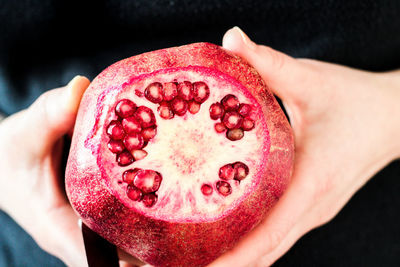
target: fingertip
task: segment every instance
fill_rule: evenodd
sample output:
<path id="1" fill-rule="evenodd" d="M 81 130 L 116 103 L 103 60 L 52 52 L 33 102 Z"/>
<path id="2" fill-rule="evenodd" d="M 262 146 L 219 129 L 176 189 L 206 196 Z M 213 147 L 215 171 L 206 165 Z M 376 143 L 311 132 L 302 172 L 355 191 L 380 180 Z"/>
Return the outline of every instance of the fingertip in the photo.
<path id="1" fill-rule="evenodd" d="M 251 50 L 255 50 L 257 46 L 238 26 L 236 26 L 230 29 L 224 34 L 222 43 L 224 48 L 233 52 L 239 52 L 244 48 L 250 49 Z"/>
<path id="2" fill-rule="evenodd" d="M 85 91 L 90 84 L 90 80 L 87 78 L 83 76 L 77 75 L 70 81 L 66 87 L 66 105 L 67 110 L 73 113 L 76 113 L 79 107 L 80 102 L 83 95 Z"/>

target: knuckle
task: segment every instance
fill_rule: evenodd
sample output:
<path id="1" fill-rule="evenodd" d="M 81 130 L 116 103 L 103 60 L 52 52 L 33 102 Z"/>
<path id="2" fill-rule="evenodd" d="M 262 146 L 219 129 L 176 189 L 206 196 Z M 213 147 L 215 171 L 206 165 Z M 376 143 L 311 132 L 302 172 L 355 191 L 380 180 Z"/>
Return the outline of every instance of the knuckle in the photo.
<path id="1" fill-rule="evenodd" d="M 313 188 L 313 200 L 317 202 L 322 198 L 329 194 L 332 190 L 333 186 L 332 178 L 331 180 L 329 177 L 323 179 L 317 183 L 315 183 L 315 185 Z"/>
<path id="2" fill-rule="evenodd" d="M 270 63 L 274 68 L 275 69 L 279 71 L 280 70 L 284 68 L 287 58 L 288 57 L 284 54 L 280 52 L 275 50 L 272 48 L 268 46 L 261 46 L 261 50 L 260 52 L 265 55 L 265 57 L 269 59 Z"/>
<path id="3" fill-rule="evenodd" d="M 265 254 L 273 250 L 277 247 L 279 246 L 285 235 L 285 233 L 281 230 L 275 230 L 270 232 L 266 235 L 265 242 L 266 240 L 266 245 L 264 251 L 263 250 L 264 254 Z"/>

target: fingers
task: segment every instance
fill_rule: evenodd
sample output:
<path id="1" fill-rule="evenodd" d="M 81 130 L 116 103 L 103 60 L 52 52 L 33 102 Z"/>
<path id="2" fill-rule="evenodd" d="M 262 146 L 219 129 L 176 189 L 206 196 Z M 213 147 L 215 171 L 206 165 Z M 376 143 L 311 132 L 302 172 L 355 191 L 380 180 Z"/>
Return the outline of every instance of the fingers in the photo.
<path id="1" fill-rule="evenodd" d="M 41 218 L 41 223 L 31 227 L 39 227 L 41 228 L 31 229 L 29 225 L 27 231 L 32 230 L 31 234 L 40 247 L 59 258 L 69 266 L 84 267 L 88 265 L 86 260 L 83 240 L 77 216 L 69 205 L 64 205 L 47 210 L 39 209 L 37 213 L 44 212 L 44 214 L 36 214 Z"/>
<path id="2" fill-rule="evenodd" d="M 298 82 L 304 80 L 304 70 L 301 62 L 285 54 L 263 45 L 258 45 L 249 39 L 247 35 L 237 27 L 234 27 L 226 32 L 223 38 L 223 47 L 233 52 L 248 61 L 257 70 L 273 92 L 286 102 L 290 102 L 299 93 Z"/>
<path id="3" fill-rule="evenodd" d="M 279 257 L 295 242 L 296 238 L 300 237 L 303 231 L 297 224 L 308 209 L 312 199 L 312 195 L 309 188 L 298 181 L 293 181 L 290 187 L 272 210 L 265 220 L 238 243 L 233 249 L 222 256 L 209 266 L 214 267 L 235 266 L 239 267 L 251 265 L 255 259 L 259 259 L 264 256 L 267 257 L 264 261 L 272 262 L 278 259 L 271 256 Z M 285 239 L 288 243 L 283 243 Z M 270 255 L 269 258 L 264 255 Z"/>
<path id="4" fill-rule="evenodd" d="M 87 78 L 80 76 L 76 76 L 67 86 L 49 91 L 42 95 L 26 112 L 27 115 L 24 127 L 24 131 L 27 135 L 27 137 L 35 140 L 35 142 L 30 144 L 37 153 L 40 154 L 46 153 L 55 141 L 72 129 L 76 116 L 80 101 L 85 90 L 89 86 L 90 82 Z"/>

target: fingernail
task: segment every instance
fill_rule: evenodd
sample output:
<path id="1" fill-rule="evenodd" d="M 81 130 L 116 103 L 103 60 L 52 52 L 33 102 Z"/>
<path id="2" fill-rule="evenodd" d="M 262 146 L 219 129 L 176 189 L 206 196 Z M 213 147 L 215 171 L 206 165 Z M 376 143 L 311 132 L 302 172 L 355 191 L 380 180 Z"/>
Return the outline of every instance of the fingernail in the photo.
<path id="1" fill-rule="evenodd" d="M 254 50 L 255 50 L 257 46 L 238 26 L 236 26 L 231 29 L 239 33 L 243 42 L 249 49 Z"/>

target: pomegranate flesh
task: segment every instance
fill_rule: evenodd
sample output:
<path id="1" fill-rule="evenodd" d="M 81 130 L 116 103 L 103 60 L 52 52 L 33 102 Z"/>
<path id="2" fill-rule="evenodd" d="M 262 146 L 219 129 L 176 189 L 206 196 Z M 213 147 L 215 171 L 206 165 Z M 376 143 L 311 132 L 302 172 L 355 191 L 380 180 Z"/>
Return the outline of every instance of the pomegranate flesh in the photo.
<path id="1" fill-rule="evenodd" d="M 155 266 L 205 266 L 233 247 L 240 238 L 256 226 L 266 215 L 282 194 L 290 179 L 294 154 L 293 138 L 291 129 L 282 111 L 265 83 L 254 69 L 240 58 L 215 45 L 207 43 L 197 43 L 185 46 L 160 50 L 132 57 L 113 64 L 96 77 L 85 93 L 81 103 L 74 132 L 66 173 L 66 188 L 69 199 L 74 209 L 90 228 L 133 256 Z"/>

